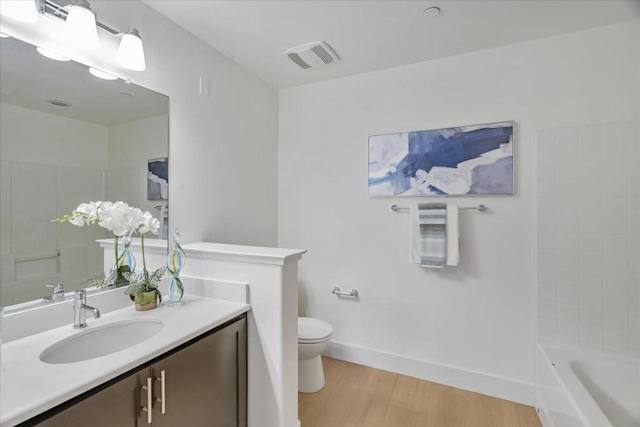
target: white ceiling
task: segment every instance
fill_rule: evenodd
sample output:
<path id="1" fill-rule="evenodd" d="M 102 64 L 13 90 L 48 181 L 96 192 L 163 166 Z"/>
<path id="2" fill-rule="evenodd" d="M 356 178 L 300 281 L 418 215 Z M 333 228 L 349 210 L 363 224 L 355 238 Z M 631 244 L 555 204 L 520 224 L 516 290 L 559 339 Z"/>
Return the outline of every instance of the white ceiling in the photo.
<path id="1" fill-rule="evenodd" d="M 357 1 L 340 0 L 322 1 L 305 0 L 251 1 L 142 0 L 147 4 L 273 86 L 282 88 L 373 71 L 596 27 L 640 18 L 640 1 L 594 0 L 498 0 L 387 1 L 381 0 Z M 281 53 L 285 49 L 315 40 L 325 40 L 335 49 L 342 61 L 323 67 L 303 70 Z M 436 19 L 426 19 L 421 15 L 428 6 L 439 6 L 443 12 Z"/>

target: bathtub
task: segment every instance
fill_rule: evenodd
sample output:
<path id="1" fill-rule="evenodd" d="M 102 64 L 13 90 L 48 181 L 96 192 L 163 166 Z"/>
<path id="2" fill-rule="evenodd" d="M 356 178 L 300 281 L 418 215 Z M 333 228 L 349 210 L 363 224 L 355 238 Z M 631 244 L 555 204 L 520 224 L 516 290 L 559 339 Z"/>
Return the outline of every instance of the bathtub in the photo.
<path id="1" fill-rule="evenodd" d="M 640 360 L 612 356 L 569 349 L 538 345 L 536 357 L 536 407 L 541 421 L 544 427 L 640 427 Z"/>

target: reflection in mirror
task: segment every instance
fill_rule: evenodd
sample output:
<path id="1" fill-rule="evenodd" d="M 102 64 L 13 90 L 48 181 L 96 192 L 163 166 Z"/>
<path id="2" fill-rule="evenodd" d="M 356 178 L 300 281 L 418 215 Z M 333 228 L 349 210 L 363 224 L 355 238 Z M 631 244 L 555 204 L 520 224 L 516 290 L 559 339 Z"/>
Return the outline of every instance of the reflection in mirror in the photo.
<path id="1" fill-rule="evenodd" d="M 167 238 L 168 205 L 166 185 L 158 175 L 167 169 L 158 166 L 158 161 L 168 160 L 168 97 L 122 80 L 101 80 L 90 74 L 87 66 L 70 61 L 55 61 L 39 54 L 35 47 L 13 38 L 0 38 L 0 305 L 6 306 L 42 298 L 53 293 L 47 284 L 63 284 L 66 292 L 79 289 L 84 279 L 103 270 L 103 254 L 95 240 L 113 236 L 101 227 L 76 227 L 69 224 L 51 223 L 52 219 L 70 213 L 82 202 L 102 200 L 121 200 L 154 214 L 161 222 L 161 237 Z"/>

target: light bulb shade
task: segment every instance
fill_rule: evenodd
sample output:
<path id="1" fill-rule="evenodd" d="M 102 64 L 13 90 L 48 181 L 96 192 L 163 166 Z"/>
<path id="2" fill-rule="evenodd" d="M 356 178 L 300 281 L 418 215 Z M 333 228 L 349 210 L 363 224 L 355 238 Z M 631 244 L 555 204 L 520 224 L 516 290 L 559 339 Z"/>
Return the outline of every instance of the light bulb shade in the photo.
<path id="1" fill-rule="evenodd" d="M 143 44 L 142 40 L 138 32 L 135 28 L 130 28 L 127 32 L 122 35 L 117 54 L 117 63 L 126 68 L 136 71 L 143 71 L 146 67 Z"/>
<path id="2" fill-rule="evenodd" d="M 98 46 L 98 38 L 95 14 L 91 10 L 87 2 L 81 2 L 70 7 L 66 20 L 65 25 L 68 37 L 70 42 L 79 47 L 89 49 L 96 49 Z"/>
<path id="3" fill-rule="evenodd" d="M 36 47 L 37 51 L 42 55 L 50 59 L 58 61 L 70 61 L 70 59 L 64 56 L 52 51 L 45 49 L 41 47 Z"/>
<path id="4" fill-rule="evenodd" d="M 36 3 L 34 0 L 2 0 L 0 3 L 0 14 L 4 16 L 21 22 L 30 23 L 35 23 L 38 18 L 38 13 Z"/>
<path id="5" fill-rule="evenodd" d="M 119 78 L 118 77 L 98 69 L 91 67 L 89 69 L 90 74 L 91 74 L 96 77 L 106 80 L 116 80 Z"/>

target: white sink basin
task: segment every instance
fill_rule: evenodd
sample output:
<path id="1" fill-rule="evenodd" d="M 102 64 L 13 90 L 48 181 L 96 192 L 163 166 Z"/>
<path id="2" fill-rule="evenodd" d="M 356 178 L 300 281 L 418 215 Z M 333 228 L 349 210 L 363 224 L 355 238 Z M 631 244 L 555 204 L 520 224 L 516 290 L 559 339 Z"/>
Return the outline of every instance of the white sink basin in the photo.
<path id="1" fill-rule="evenodd" d="M 129 348 L 146 340 L 160 332 L 164 325 L 161 320 L 133 320 L 111 323 L 100 327 L 89 329 L 81 333 L 58 342 L 45 349 L 40 355 L 40 360 L 45 363 L 52 364 L 59 364 L 79 362 L 111 354 Z"/>

